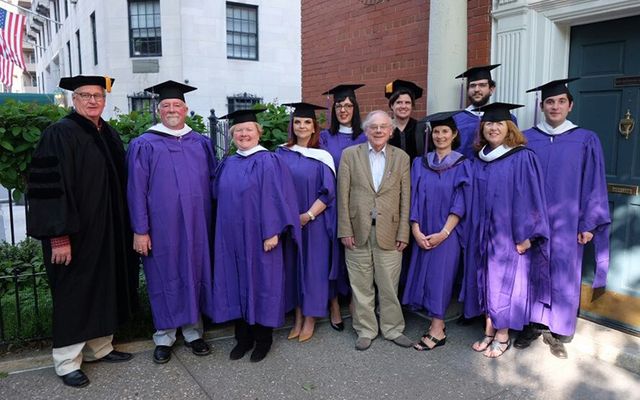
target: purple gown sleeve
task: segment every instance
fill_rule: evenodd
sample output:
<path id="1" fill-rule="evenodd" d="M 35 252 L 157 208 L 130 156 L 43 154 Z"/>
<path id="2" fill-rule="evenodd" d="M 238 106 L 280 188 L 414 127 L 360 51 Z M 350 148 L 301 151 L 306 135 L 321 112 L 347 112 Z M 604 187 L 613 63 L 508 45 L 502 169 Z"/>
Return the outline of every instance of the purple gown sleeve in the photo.
<path id="1" fill-rule="evenodd" d="M 586 142 L 585 154 L 583 167 L 582 188 L 580 203 L 580 212 L 578 226 L 578 232 L 592 232 L 594 235 L 593 239 L 596 257 L 596 268 L 592 288 L 605 287 L 609 265 L 609 239 L 610 219 L 604 161 L 602 148 L 597 135 L 593 134 L 590 140 Z"/>
<path id="2" fill-rule="evenodd" d="M 517 163 L 514 173 L 514 180 L 513 187 L 514 191 L 511 206 L 513 211 L 512 224 L 513 237 L 515 244 L 520 243 L 528 239 L 540 242 L 548 241 L 549 237 L 549 231 L 548 216 L 546 210 L 546 197 L 544 191 L 543 173 L 538 160 L 534 153 L 528 150 L 522 150 L 522 158 L 521 162 Z M 548 252 L 544 253 L 548 256 Z"/>
<path id="3" fill-rule="evenodd" d="M 412 169 L 410 174 L 411 180 L 411 200 L 409 220 L 410 224 L 414 222 L 420 223 L 422 220 L 423 211 L 421 206 L 423 199 L 419 191 L 420 189 L 421 173 L 423 158 L 421 157 L 416 157 L 413 161 Z"/>
<path id="4" fill-rule="evenodd" d="M 470 195 L 471 173 L 470 161 L 465 160 L 457 169 L 454 185 L 454 189 L 449 214 L 453 214 L 458 216 L 461 220 L 466 215 L 467 205 L 467 199 Z"/>
<path id="5" fill-rule="evenodd" d="M 261 174 L 261 200 L 262 204 L 261 223 L 262 241 L 266 240 L 276 235 L 282 234 L 288 227 L 292 228 L 295 240 L 299 244 L 300 230 L 298 208 L 294 186 L 290 171 L 284 162 L 275 154 L 270 154 L 261 162 L 262 170 L 254 172 Z"/>
<path id="6" fill-rule="evenodd" d="M 336 180 L 335 176 L 329 167 L 323 164 L 322 163 L 319 169 L 318 167 L 319 182 L 322 182 L 322 187 L 318 190 L 317 194 L 317 198 L 322 201 L 328 208 L 335 199 L 335 189 L 336 185 L 335 180 Z"/>
<path id="7" fill-rule="evenodd" d="M 131 227 L 134 233 L 139 234 L 147 234 L 149 231 L 149 220 L 147 202 L 149 188 L 150 166 L 150 159 L 152 156 L 152 148 L 145 142 L 139 139 L 131 142 L 128 148 L 126 157 L 128 170 L 127 193 L 128 206 L 130 211 Z"/>
<path id="8" fill-rule="evenodd" d="M 532 259 L 530 275 L 533 285 L 536 289 L 535 298 L 544 304 L 551 304 L 551 284 L 549 258 L 550 250 L 549 235 L 549 226 L 544 188 L 543 173 L 537 157 L 534 153 L 528 150 L 521 150 L 522 160 L 516 165 L 514 177 L 512 208 L 513 212 L 512 225 L 514 245 L 530 239 L 531 247 L 528 251 Z"/>

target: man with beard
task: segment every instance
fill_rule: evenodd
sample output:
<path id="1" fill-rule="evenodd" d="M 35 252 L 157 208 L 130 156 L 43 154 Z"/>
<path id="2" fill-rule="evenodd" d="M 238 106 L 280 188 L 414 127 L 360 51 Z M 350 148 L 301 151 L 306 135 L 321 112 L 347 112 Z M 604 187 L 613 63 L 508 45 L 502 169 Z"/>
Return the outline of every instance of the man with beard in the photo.
<path id="1" fill-rule="evenodd" d="M 210 309 L 212 302 L 211 235 L 211 184 L 216 165 L 210 139 L 192 130 L 185 122 L 189 110 L 183 94 L 197 89 L 196 88 L 169 80 L 144 90 L 159 94 L 158 111 L 162 122 L 151 127 L 139 137 L 132 141 L 127 151 L 128 173 L 128 200 L 131 213 L 131 225 L 134 233 L 133 248 L 142 256 L 155 328 L 153 339 L 156 346 L 153 356 L 154 363 L 161 364 L 170 361 L 173 344 L 176 340 L 177 328 L 181 328 L 186 345 L 197 357 L 210 354 L 210 347 L 203 339 L 202 311 Z"/>
<path id="2" fill-rule="evenodd" d="M 473 144 L 476 138 L 480 124 L 480 120 L 484 112 L 474 110 L 487 105 L 496 88 L 496 82 L 492 79 L 490 71 L 502 64 L 500 64 L 472 67 L 455 78 L 466 78 L 467 82 L 467 94 L 469 105 L 464 111 L 459 113 L 454 116 L 454 120 L 460 133 L 461 145 L 458 151 L 471 160 L 475 159 L 475 152 L 473 149 Z M 517 121 L 516 117 L 512 115 L 512 120 L 517 126 Z"/>

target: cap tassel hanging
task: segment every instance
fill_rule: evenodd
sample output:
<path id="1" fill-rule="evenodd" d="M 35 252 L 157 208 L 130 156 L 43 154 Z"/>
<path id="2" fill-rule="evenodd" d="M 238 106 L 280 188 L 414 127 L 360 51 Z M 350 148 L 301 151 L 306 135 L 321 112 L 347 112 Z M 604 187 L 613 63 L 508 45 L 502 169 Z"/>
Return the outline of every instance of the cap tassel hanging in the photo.
<path id="1" fill-rule="evenodd" d="M 106 76 L 104 76 L 105 82 L 105 88 L 107 93 L 110 93 L 112 88 L 112 82 L 110 77 Z"/>

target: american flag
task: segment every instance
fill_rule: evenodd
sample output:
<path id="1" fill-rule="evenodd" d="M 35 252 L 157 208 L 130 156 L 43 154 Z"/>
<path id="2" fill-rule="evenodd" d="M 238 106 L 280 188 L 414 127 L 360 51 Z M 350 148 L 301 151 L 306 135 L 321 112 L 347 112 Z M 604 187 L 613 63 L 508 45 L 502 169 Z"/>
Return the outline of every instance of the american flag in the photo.
<path id="1" fill-rule="evenodd" d="M 14 69 L 14 65 L 11 60 L 7 59 L 3 57 L 0 57 L 0 82 L 4 84 L 8 88 L 12 86 L 13 74 Z"/>
<path id="2" fill-rule="evenodd" d="M 22 47 L 26 17 L 22 15 L 10 12 L 0 7 L 0 56 L 10 60 L 12 62 L 24 70 L 26 67 L 23 55 Z"/>

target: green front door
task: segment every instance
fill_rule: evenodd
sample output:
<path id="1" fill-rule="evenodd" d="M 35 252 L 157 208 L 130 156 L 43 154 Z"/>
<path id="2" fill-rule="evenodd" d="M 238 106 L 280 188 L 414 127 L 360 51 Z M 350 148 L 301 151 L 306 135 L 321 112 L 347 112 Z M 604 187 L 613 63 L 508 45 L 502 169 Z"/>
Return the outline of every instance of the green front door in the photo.
<path id="1" fill-rule="evenodd" d="M 606 291 L 592 291 L 590 287 L 594 266 L 593 251 L 586 251 L 583 269 L 583 288 L 581 302 L 581 315 L 627 330 L 640 333 L 640 36 L 640 16 L 626 18 L 573 27 L 571 31 L 571 41 L 569 77 L 582 77 L 569 86 L 575 97 L 575 105 L 569 118 L 578 125 L 598 132 L 604 151 L 612 221 L 611 232 L 611 259 Z M 621 119 L 628 132 L 628 137 L 621 133 Z M 636 121 L 632 130 L 628 128 L 629 118 Z"/>

